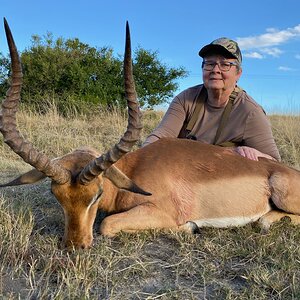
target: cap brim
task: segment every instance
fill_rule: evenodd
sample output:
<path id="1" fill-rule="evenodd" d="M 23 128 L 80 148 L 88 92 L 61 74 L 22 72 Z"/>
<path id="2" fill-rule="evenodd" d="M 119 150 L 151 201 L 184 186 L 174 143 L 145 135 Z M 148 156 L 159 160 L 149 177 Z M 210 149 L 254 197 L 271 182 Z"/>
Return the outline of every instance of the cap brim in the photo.
<path id="1" fill-rule="evenodd" d="M 204 46 L 199 52 L 199 56 L 203 58 L 204 57 L 208 55 L 210 53 L 216 54 L 220 54 L 227 58 L 232 58 L 239 59 L 235 56 L 224 47 L 220 45 L 209 44 L 209 45 Z"/>

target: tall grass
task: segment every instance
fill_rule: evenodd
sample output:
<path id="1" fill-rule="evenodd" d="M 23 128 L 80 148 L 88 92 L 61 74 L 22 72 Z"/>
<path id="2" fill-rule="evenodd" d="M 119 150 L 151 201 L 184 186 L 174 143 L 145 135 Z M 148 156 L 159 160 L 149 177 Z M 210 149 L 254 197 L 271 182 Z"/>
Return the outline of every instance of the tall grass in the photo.
<path id="1" fill-rule="evenodd" d="M 300 116 L 290 115 L 274 115 L 270 117 L 273 128 L 273 131 L 276 142 L 283 160 L 287 164 L 299 168 L 300 164 Z"/>
<path id="2" fill-rule="evenodd" d="M 153 230 L 138 233 L 134 235 L 122 233 L 111 239 L 100 236 L 98 232 L 98 218 L 95 227 L 95 244 L 93 248 L 83 251 L 67 252 L 58 248 L 63 229 L 63 214 L 60 207 L 49 190 L 49 180 L 35 185 L 0 189 L 0 298 L 7 299 L 300 299 L 300 254 L 299 245 L 300 239 L 299 228 L 293 226 L 286 221 L 274 225 L 268 233 L 261 233 L 259 228 L 254 224 L 240 228 L 222 229 L 203 229 L 199 235 L 190 235 L 168 231 L 164 232 Z M 102 152 L 118 141 L 126 126 L 126 115 L 115 110 L 111 111 L 95 111 L 93 115 L 82 115 L 61 117 L 53 106 L 47 113 L 42 116 L 33 112 L 21 111 L 18 115 L 18 125 L 25 137 L 51 157 L 60 156 L 80 146 L 90 145 Z M 299 117 L 271 116 L 274 132 L 284 162 L 298 167 L 300 158 L 299 141 Z M 30 168 L 25 164 L 0 140 L 1 169 L 0 180 L 4 182 Z M 158 123 L 162 115 L 150 111 L 144 113 L 144 130 L 139 145 Z"/>

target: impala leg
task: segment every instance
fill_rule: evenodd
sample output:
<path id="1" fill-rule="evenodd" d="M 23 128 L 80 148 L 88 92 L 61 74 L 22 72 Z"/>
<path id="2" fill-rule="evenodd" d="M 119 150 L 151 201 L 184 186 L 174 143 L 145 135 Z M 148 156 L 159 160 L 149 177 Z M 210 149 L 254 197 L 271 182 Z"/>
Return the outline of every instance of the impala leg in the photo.
<path id="1" fill-rule="evenodd" d="M 182 225 L 177 227 L 176 229 L 177 231 L 181 231 L 186 232 L 192 234 L 198 234 L 200 233 L 200 229 L 196 223 L 192 221 L 190 221 L 186 222 L 186 223 Z"/>
<path id="2" fill-rule="evenodd" d="M 114 214 L 107 217 L 103 220 L 100 226 L 100 234 L 111 237 L 122 231 L 131 233 L 142 230 L 158 228 L 176 228 L 177 226 L 176 221 L 169 215 L 165 213 L 151 204 L 148 203 L 137 206 L 125 212 Z"/>
<path id="3" fill-rule="evenodd" d="M 267 231 L 273 223 L 281 220 L 282 218 L 287 217 L 291 220 L 291 223 L 295 225 L 299 225 L 300 223 L 300 216 L 298 215 L 290 214 L 283 211 L 271 210 L 273 211 L 271 211 L 264 215 L 259 219 L 259 223 L 262 229 L 262 230 Z"/>
<path id="4" fill-rule="evenodd" d="M 294 170 L 288 169 L 281 172 L 275 172 L 269 179 L 269 183 L 271 190 L 271 198 L 276 207 L 282 210 L 296 215 L 300 215 L 300 190 L 299 179 L 300 181 L 299 173 Z"/>

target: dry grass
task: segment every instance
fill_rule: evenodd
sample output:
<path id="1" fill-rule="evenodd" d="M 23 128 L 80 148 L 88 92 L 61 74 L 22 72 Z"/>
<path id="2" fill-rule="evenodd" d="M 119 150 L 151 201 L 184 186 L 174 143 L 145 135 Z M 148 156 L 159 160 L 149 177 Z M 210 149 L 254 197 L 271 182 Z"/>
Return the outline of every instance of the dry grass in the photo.
<path id="1" fill-rule="evenodd" d="M 111 240 L 98 235 L 99 215 L 95 227 L 95 246 L 89 250 L 69 253 L 58 249 L 59 239 L 63 231 L 63 215 L 60 207 L 49 191 L 49 181 L 35 185 L 22 187 L 7 188 L 0 191 L 0 299 L 7 299 L 300 299 L 300 252 L 299 248 L 300 238 L 299 229 L 286 222 L 276 223 L 268 233 L 262 234 L 256 225 L 249 225 L 241 228 L 223 229 L 202 229 L 201 234 L 193 236 L 181 233 L 161 232 L 153 230 L 131 235 L 121 234 Z M 20 113 L 18 119 L 21 132 L 36 145 L 52 157 L 63 154 L 79 146 L 90 145 L 101 151 L 105 150 L 118 140 L 126 125 L 126 117 L 116 112 L 96 112 L 93 118 L 85 116 L 67 119 L 59 116 L 54 109 L 42 117 L 32 113 Z M 275 137 L 285 162 L 299 167 L 300 154 L 299 149 L 299 117 L 272 116 L 271 120 L 274 127 Z M 1 164 L 1 183 L 29 168 L 7 149 L 0 140 Z M 155 126 L 162 116 L 152 112 L 146 112 L 144 118 L 144 129 L 142 141 Z"/>
<path id="2" fill-rule="evenodd" d="M 300 116 L 287 115 L 283 116 L 275 115 L 271 116 L 271 120 L 273 128 L 274 136 L 283 160 L 287 164 L 299 168 L 300 166 L 300 133 Z"/>

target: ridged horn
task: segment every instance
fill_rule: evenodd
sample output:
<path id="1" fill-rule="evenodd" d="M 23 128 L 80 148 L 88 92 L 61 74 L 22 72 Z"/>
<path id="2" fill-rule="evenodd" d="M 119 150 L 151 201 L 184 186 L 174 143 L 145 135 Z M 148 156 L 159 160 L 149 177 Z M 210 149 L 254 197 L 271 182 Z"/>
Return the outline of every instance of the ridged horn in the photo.
<path id="1" fill-rule="evenodd" d="M 139 109 L 133 76 L 131 52 L 131 45 L 129 25 L 127 21 L 126 26 L 126 37 L 124 61 L 124 72 L 125 92 L 128 108 L 128 124 L 127 129 L 120 141 L 111 149 L 106 153 L 97 158 L 87 165 L 81 172 L 78 177 L 78 181 L 82 184 L 86 185 L 120 159 L 125 154 L 129 152 L 140 137 L 140 132 L 142 128 L 141 119 L 141 113 Z"/>
<path id="2" fill-rule="evenodd" d="M 4 19 L 4 24 L 11 60 L 11 84 L 2 103 L 2 109 L 0 113 L 0 130 L 2 133 L 4 138 L 4 142 L 27 163 L 31 165 L 59 184 L 63 184 L 71 180 L 71 173 L 55 162 L 50 160 L 46 155 L 35 149 L 31 143 L 25 140 L 17 129 L 16 120 L 16 115 L 20 99 L 23 74 L 19 56 L 11 31 L 5 18 Z"/>

